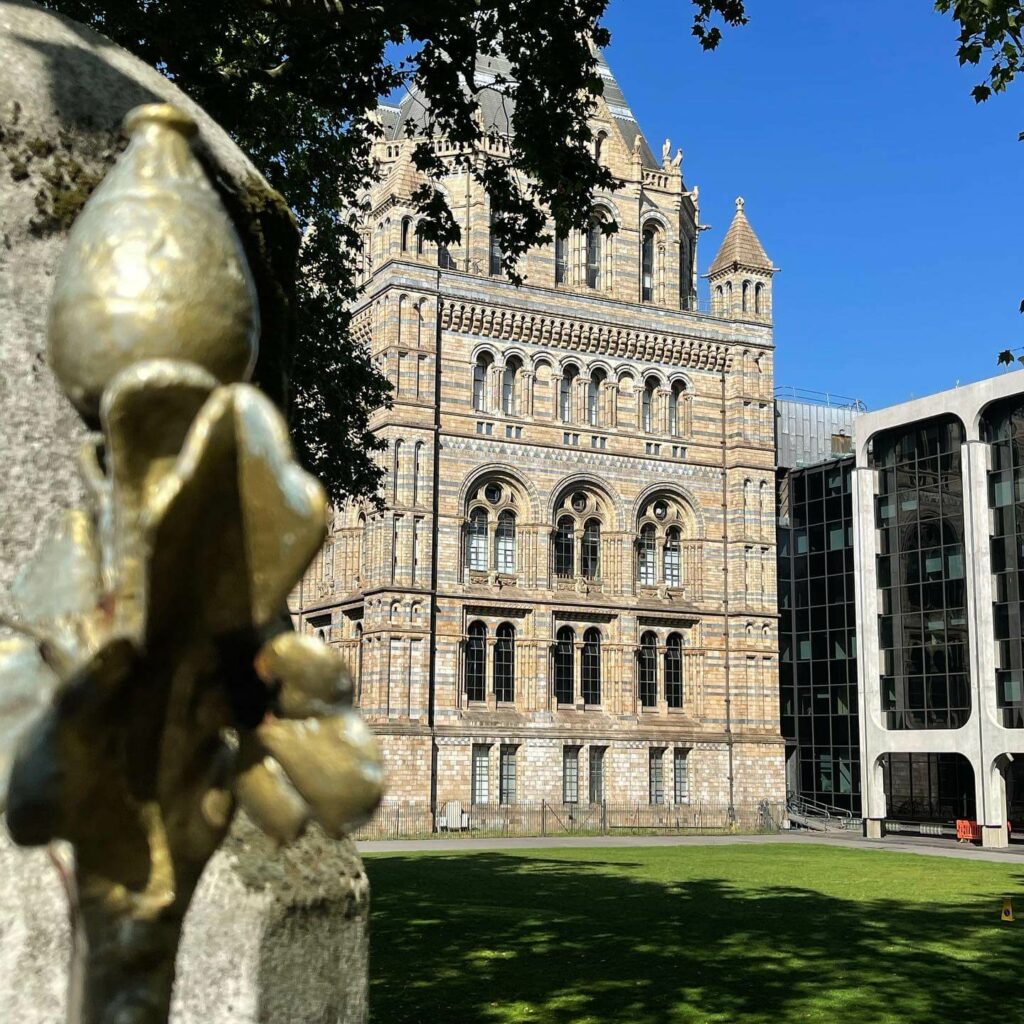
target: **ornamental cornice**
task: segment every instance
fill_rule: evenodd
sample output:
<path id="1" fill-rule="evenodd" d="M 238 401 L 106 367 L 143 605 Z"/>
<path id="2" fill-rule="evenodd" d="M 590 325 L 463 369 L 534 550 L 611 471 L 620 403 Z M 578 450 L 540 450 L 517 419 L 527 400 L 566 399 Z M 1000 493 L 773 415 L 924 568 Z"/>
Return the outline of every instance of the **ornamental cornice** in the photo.
<path id="1" fill-rule="evenodd" d="M 706 342 L 675 335 L 591 321 L 569 316 L 555 316 L 510 309 L 483 303 L 465 303 L 445 301 L 441 314 L 441 327 L 447 331 L 506 341 L 513 341 L 554 348 L 716 372 L 729 371 L 732 365 L 732 351 L 729 345 Z"/>
<path id="2" fill-rule="evenodd" d="M 500 441 L 467 436 L 445 435 L 441 446 L 446 450 L 483 453 L 509 460 L 514 465 L 520 464 L 523 459 L 541 461 L 546 463 L 565 464 L 575 467 L 600 467 L 623 470 L 636 469 L 639 465 L 656 463 L 658 477 L 720 481 L 722 471 L 720 467 L 668 462 L 664 460 L 649 459 L 639 455 L 621 455 L 581 448 L 562 448 L 517 444 L 507 444 Z"/>

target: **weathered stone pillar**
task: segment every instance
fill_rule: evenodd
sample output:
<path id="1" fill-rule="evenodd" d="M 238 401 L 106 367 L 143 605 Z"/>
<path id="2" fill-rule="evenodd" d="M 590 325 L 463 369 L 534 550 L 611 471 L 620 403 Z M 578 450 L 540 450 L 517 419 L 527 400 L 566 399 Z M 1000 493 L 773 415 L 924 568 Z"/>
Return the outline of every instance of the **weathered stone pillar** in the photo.
<path id="1" fill-rule="evenodd" d="M 259 294 L 266 354 L 287 340 L 291 328 L 290 281 L 298 239 L 286 206 L 224 132 L 166 78 L 98 34 L 27 2 L 0 2 L 0 335 L 0 454 L 6 475 L 0 493 L 0 612 L 9 612 L 9 586 L 61 511 L 86 503 L 76 463 L 87 430 L 52 378 L 45 360 L 45 325 L 52 278 L 71 223 L 122 147 L 120 124 L 127 111 L 142 103 L 172 102 L 199 123 L 202 153 L 245 247 Z M 366 1020 L 368 885 L 353 843 L 329 841 L 316 831 L 286 851 L 278 851 L 245 820 L 237 820 L 231 835 L 208 865 L 188 914 L 180 949 L 172 1021 L 177 1024 L 355 1024 Z M 47 851 L 14 849 L 0 823 L 0 1003 L 3 1019 L 26 1024 L 61 1024 L 65 1018 L 70 945 L 69 910 L 59 871 Z M 272 394 L 274 380 L 260 378 Z"/>

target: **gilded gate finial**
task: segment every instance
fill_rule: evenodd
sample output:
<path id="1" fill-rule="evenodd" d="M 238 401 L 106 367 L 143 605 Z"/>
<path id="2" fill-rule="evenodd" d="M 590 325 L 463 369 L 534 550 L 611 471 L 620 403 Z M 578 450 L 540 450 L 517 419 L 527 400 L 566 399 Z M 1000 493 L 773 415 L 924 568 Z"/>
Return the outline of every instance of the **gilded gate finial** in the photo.
<path id="1" fill-rule="evenodd" d="M 277 842 L 290 842 L 313 820 L 335 836 L 365 821 L 380 799 L 384 779 L 374 739 L 352 708 L 352 687 L 339 658 L 321 643 L 290 632 L 285 599 L 325 537 L 326 499 L 320 485 L 294 462 L 282 415 L 247 379 L 255 357 L 258 323 L 255 291 L 238 238 L 189 145 L 196 125 L 173 106 L 151 105 L 128 114 L 129 147 L 84 208 L 70 235 L 53 294 L 49 333 L 51 362 L 58 379 L 84 417 L 101 425 L 102 441 L 82 453 L 83 474 L 92 496 L 91 508 L 67 513 L 13 588 L 20 638 L 0 642 L 0 799 L 13 840 L 25 846 L 67 839 L 75 849 L 77 941 L 69 1004 L 72 1024 L 160 1024 L 166 1022 L 180 925 L 199 877 L 240 805 Z"/>

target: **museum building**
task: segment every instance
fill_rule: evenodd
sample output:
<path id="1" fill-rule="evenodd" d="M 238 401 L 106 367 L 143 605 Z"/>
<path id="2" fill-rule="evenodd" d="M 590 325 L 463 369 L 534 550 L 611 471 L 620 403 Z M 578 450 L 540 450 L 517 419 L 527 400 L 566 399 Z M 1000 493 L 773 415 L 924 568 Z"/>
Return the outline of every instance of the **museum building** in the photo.
<path id="1" fill-rule="evenodd" d="M 460 246 L 434 247 L 419 235 L 412 195 L 421 180 L 410 158 L 426 107 L 419 93 L 381 111 L 386 137 L 375 146 L 381 170 L 364 222 L 365 281 L 353 318 L 354 333 L 393 384 L 393 406 L 375 412 L 371 426 L 386 443 L 383 508 L 354 502 L 335 511 L 328 542 L 295 593 L 293 610 L 303 627 L 345 653 L 355 678 L 359 708 L 380 739 L 389 774 L 389 798 L 424 808 L 545 803 L 572 808 L 615 804 L 671 808 L 718 805 L 739 818 L 766 802 L 782 811 L 786 762 L 779 728 L 772 305 L 773 266 L 747 218 L 742 199 L 709 271 L 710 309 L 696 308 L 700 196 L 684 182 L 681 155 L 666 144 L 656 160 L 608 67 L 601 61 L 605 89 L 593 119 L 596 153 L 622 182 L 620 190 L 596 196 L 591 224 L 527 254 L 523 286 L 509 284 L 491 236 L 488 198 L 439 137 L 433 143 L 451 171 L 442 184 L 463 236 Z M 486 86 L 508 67 L 492 57 L 477 67 L 491 156 L 508 149 L 507 100 Z M 610 218 L 619 226 L 613 235 L 600 230 Z"/>

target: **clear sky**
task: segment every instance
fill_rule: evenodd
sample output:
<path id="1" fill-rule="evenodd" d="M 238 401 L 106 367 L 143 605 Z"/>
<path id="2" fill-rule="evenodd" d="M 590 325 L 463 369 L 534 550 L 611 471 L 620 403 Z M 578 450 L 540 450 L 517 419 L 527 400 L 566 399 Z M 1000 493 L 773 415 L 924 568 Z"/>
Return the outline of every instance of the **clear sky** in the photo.
<path id="1" fill-rule="evenodd" d="M 1024 144 L 1016 140 L 1024 125 L 1024 78 L 984 104 L 975 104 L 969 90 L 981 77 L 979 69 L 958 67 L 954 22 L 935 13 L 929 0 L 747 0 L 752 23 L 727 32 L 718 50 L 706 55 L 690 33 L 692 5 L 686 0 L 611 0 L 607 22 L 614 36 L 607 58 L 656 155 L 666 135 L 684 150 L 684 180 L 700 186 L 702 220 L 714 227 L 701 237 L 700 270 L 705 273 L 731 220 L 736 195 L 744 195 L 748 217 L 781 273 L 775 279 L 776 384 L 857 396 L 872 409 L 995 374 L 999 349 L 1024 349 L 1024 317 L 1017 311 L 1024 292 Z"/>

